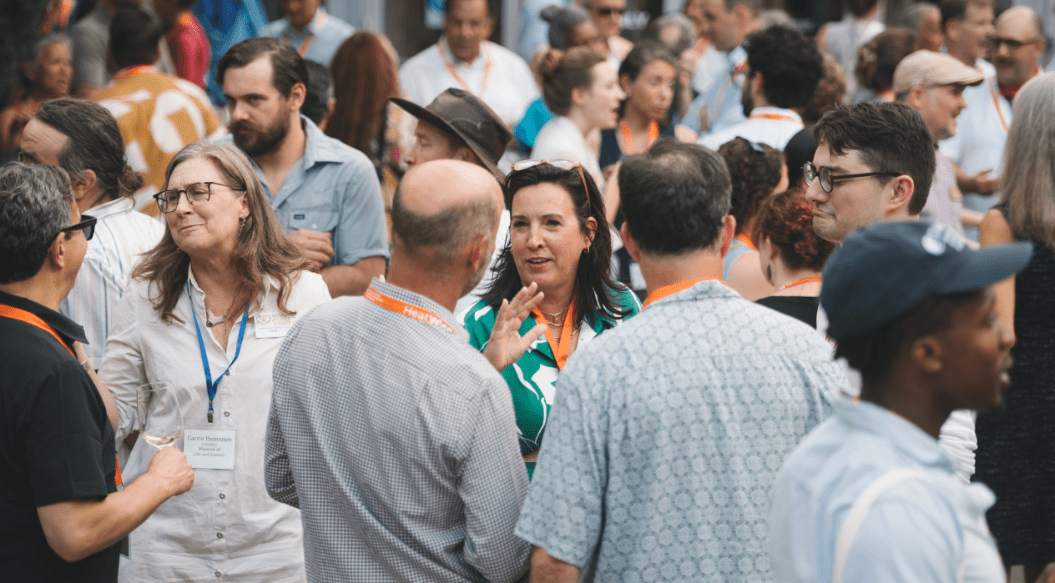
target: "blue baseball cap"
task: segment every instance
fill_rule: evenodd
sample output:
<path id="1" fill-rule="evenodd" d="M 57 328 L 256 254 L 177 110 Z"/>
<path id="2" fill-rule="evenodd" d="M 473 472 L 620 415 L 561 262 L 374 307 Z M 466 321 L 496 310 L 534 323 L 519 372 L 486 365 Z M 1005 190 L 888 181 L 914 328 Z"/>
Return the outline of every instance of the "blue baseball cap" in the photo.
<path id="1" fill-rule="evenodd" d="M 854 231 L 830 257 L 824 269 L 820 302 L 829 320 L 828 335 L 837 342 L 876 329 L 905 315 L 931 297 L 979 290 L 1016 274 L 1026 266 L 1032 254 L 1032 243 L 1022 242 L 971 250 L 961 236 L 942 224 L 923 221 L 874 223 Z"/>

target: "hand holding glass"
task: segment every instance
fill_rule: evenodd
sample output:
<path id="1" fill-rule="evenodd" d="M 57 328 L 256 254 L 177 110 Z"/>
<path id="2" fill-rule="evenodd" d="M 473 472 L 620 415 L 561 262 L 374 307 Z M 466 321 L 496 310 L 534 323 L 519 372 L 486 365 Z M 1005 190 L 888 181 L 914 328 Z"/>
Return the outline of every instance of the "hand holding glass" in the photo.
<path id="1" fill-rule="evenodd" d="M 137 411 L 140 430 L 146 442 L 159 450 L 174 445 L 183 431 L 184 425 L 181 409 L 181 404 L 174 388 L 167 383 L 154 383 L 140 386 L 137 390 Z"/>

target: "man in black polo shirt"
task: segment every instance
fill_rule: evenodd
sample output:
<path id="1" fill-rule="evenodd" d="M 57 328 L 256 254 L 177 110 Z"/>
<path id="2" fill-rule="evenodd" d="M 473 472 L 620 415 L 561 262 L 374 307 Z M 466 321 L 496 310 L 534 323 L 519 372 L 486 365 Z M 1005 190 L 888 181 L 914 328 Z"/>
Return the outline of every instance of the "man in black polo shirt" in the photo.
<path id="1" fill-rule="evenodd" d="M 80 215 L 72 195 L 68 175 L 58 167 L 12 163 L 0 168 L 0 573 L 5 581 L 95 582 L 117 580 L 117 542 L 140 524 L 164 501 L 191 488 L 194 475 L 182 452 L 170 447 L 157 453 L 145 474 L 117 493 L 115 481 L 114 434 L 102 394 L 82 365 L 84 332 L 80 326 L 57 312 L 62 301 L 72 287 L 94 229 L 94 219 Z"/>

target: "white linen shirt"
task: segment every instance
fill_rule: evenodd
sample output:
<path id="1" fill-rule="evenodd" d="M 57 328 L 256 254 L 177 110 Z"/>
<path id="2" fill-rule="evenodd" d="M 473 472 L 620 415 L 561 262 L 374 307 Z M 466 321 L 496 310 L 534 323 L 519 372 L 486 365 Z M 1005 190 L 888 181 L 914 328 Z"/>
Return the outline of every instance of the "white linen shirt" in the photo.
<path id="1" fill-rule="evenodd" d="M 487 41 L 482 42 L 479 56 L 471 63 L 464 63 L 454 56 L 444 36 L 439 42 L 406 61 L 400 69 L 400 83 L 411 101 L 425 107 L 447 88 L 460 88 L 468 90 L 486 103 L 508 127 L 512 128 L 521 120 L 529 105 L 539 97 L 539 91 L 527 64 L 519 55 L 497 44 Z M 448 62 L 469 87 L 464 87 L 449 71 Z M 486 75 L 487 83 L 481 90 Z M 438 50 L 442 45 L 443 55 Z"/>
<path id="2" fill-rule="evenodd" d="M 787 109 L 771 107 L 755 107 L 747 119 L 733 126 L 704 136 L 699 139 L 698 143 L 715 151 L 723 144 L 737 137 L 742 137 L 753 142 L 765 144 L 782 151 L 790 139 L 804 127 L 801 117 L 794 111 Z"/>
<path id="3" fill-rule="evenodd" d="M 537 160 L 566 160 L 578 163 L 593 177 L 600 191 L 604 192 L 605 184 L 599 163 L 597 154 L 591 149 L 585 137 L 577 126 L 568 118 L 564 116 L 557 116 L 544 125 L 536 138 L 534 146 L 531 152 L 531 158 Z"/>
<path id="4" fill-rule="evenodd" d="M 264 484 L 264 444 L 272 391 L 272 367 L 283 338 L 258 338 L 254 315 L 277 312 L 278 283 L 269 279 L 260 310 L 251 309 L 240 356 L 220 383 L 214 402 L 214 424 L 206 422 L 208 399 L 199 345 L 187 293 L 182 293 L 172 314 L 183 322 L 163 323 L 148 298 L 148 282 L 132 280 L 114 322 L 100 376 L 113 393 L 119 412 L 118 442 L 138 428 L 136 388 L 146 383 L 168 382 L 179 394 L 185 428 L 235 430 L 235 470 L 196 469 L 193 489 L 167 501 L 131 535 L 130 561 L 123 562 L 119 580 L 126 582 L 157 581 L 305 581 L 300 512 L 270 499 Z M 205 322 L 204 294 L 190 274 L 191 293 L 214 380 L 228 367 L 237 349 L 238 325 L 229 334 L 226 349 L 215 340 Z M 288 295 L 287 306 L 296 320 L 330 298 L 325 284 L 318 274 L 302 272 Z M 141 436 L 122 471 L 125 485 L 144 473 L 154 452 Z"/>
<path id="5" fill-rule="evenodd" d="M 87 250 L 73 289 L 61 305 L 59 312 L 83 326 L 89 343 L 84 347 L 94 367 L 100 367 L 103 361 L 106 338 L 134 266 L 140 255 L 154 247 L 162 238 L 165 228 L 160 221 L 133 210 L 133 199 L 123 197 L 91 209 L 86 212 L 97 219 L 94 236 L 88 243 Z"/>

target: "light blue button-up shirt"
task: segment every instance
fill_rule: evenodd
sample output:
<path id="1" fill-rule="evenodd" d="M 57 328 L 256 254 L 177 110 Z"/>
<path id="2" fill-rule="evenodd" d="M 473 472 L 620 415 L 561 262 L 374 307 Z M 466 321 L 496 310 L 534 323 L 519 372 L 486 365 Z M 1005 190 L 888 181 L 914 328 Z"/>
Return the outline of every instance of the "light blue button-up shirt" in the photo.
<path id="1" fill-rule="evenodd" d="M 743 47 L 739 46 L 726 55 L 725 69 L 714 76 L 714 82 L 693 101 L 684 117 L 679 123 L 699 132 L 701 138 L 708 134 L 734 125 L 746 119 L 741 101 L 743 77 L 742 71 L 738 72 L 737 68 L 746 63 L 747 54 Z M 702 121 L 699 114 L 702 105 L 707 105 L 707 119 Z M 701 131 L 701 122 L 705 122 L 706 127 Z"/>
<path id="2" fill-rule="evenodd" d="M 287 18 L 282 18 L 268 24 L 261 32 L 260 36 L 280 39 L 287 38 L 290 43 L 298 52 L 302 51 L 306 42 L 310 43 L 302 54 L 303 58 L 314 61 L 328 67 L 341 44 L 355 32 L 355 27 L 327 13 L 324 7 L 319 6 L 313 19 L 304 29 L 299 31 L 294 28 Z"/>
<path id="3" fill-rule="evenodd" d="M 379 181 L 373 165 L 364 154 L 340 141 L 325 135 L 312 121 L 302 115 L 301 120 L 306 134 L 305 155 L 291 168 L 278 192 L 272 193 L 259 167 L 253 161 L 253 167 L 273 207 L 289 232 L 303 229 L 330 233 L 335 255 L 328 265 L 352 265 L 367 257 L 390 257 L 383 200 Z M 216 140 L 222 143 L 233 143 L 233 137 L 228 135 Z"/>
<path id="4" fill-rule="evenodd" d="M 831 582 L 836 543 L 851 507 L 868 487 L 893 469 L 911 469 L 922 475 L 904 480 L 880 494 L 861 524 L 845 561 L 844 582 L 873 582 L 930 583 L 966 581 L 1004 582 L 1006 575 L 985 520 L 985 512 L 996 499 L 984 484 L 964 484 L 956 474 L 955 465 L 936 440 L 914 424 L 884 408 L 870 403 L 838 400 L 834 404 L 836 414 L 811 433 L 788 459 L 775 481 L 769 525 L 771 558 L 777 582 Z"/>
<path id="5" fill-rule="evenodd" d="M 847 379 L 821 336 L 805 324 L 746 300 L 713 279 L 661 299 L 577 350 L 561 373 L 546 435 L 515 534 L 548 552 L 551 556 L 584 569 L 587 582 L 595 569 L 598 581 L 764 582 L 773 580 L 766 545 L 769 493 L 778 468 L 799 441 L 828 414 L 827 396 L 844 388 Z"/>

